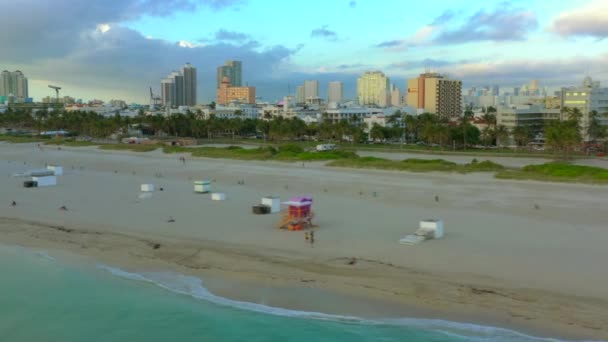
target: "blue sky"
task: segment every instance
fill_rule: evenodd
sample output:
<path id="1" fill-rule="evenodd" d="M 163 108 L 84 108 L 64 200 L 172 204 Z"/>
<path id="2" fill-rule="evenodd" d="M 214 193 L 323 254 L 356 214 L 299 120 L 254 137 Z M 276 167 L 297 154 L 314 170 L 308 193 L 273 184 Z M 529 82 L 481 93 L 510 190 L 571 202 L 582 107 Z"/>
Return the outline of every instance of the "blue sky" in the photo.
<path id="1" fill-rule="evenodd" d="M 45 85 L 50 82 L 63 85 L 66 93 L 75 97 L 108 99 L 117 98 L 145 103 L 148 85 L 158 90 L 160 79 L 187 62 L 193 63 L 199 70 L 199 101 L 206 102 L 213 99 L 216 67 L 228 59 L 243 60 L 244 81 L 259 88 L 257 93 L 267 100 L 278 99 L 305 79 L 320 79 L 322 93 L 329 80 L 344 81 L 347 96 L 353 96 L 357 76 L 366 70 L 382 70 L 403 90 L 406 78 L 417 75 L 427 67 L 463 80 L 466 87 L 500 83 L 501 87 L 517 86 L 537 77 L 548 87 L 564 86 L 579 82 L 587 71 L 596 79 L 608 81 L 605 65 L 608 61 L 608 2 L 601 0 L 570 2 L 542 1 L 437 1 L 412 2 L 397 0 L 266 1 L 258 0 L 108 0 L 100 4 L 84 0 L 63 0 L 51 3 L 45 0 L 24 0 L 17 5 L 2 1 L 0 12 L 15 14 L 9 19 L 0 21 L 0 31 L 15 33 L 1 38 L 0 69 L 22 69 L 30 81 L 31 95 L 37 98 L 50 94 Z M 48 18 L 48 10 L 65 15 Z"/>

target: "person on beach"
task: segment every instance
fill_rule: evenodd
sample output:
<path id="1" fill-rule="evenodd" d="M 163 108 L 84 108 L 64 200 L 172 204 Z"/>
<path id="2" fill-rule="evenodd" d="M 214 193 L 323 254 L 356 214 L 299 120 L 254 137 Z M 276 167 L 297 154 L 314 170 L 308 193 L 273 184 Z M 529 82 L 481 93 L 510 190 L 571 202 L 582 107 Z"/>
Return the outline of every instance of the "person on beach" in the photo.
<path id="1" fill-rule="evenodd" d="M 308 241 L 309 241 L 310 237 L 309 232 L 305 232 L 305 240 Z"/>
<path id="2" fill-rule="evenodd" d="M 311 231 L 310 234 L 310 241 L 311 245 L 314 245 L 314 231 Z"/>
<path id="3" fill-rule="evenodd" d="M 170 223 L 174 223 L 175 221 L 175 219 L 171 216 L 170 216 L 167 222 Z"/>
<path id="4" fill-rule="evenodd" d="M 439 196 L 437 195 L 435 195 L 435 202 L 439 202 Z"/>
<path id="5" fill-rule="evenodd" d="M 63 211 L 67 211 L 67 207 L 64 205 L 60 207 L 59 210 Z"/>
<path id="6" fill-rule="evenodd" d="M 14 207 L 17 205 L 16 202 L 17 201 L 12 201 L 11 206 Z"/>

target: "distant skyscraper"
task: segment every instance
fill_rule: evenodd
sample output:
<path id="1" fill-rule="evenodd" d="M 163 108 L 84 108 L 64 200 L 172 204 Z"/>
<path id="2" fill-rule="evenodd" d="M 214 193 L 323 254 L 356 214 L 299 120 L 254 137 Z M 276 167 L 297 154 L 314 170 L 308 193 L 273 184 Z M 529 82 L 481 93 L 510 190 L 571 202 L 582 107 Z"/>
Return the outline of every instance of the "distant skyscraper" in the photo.
<path id="1" fill-rule="evenodd" d="M 304 95 L 305 101 L 308 101 L 312 99 L 316 99 L 319 98 L 319 82 L 316 80 L 306 80 L 304 83 Z"/>
<path id="2" fill-rule="evenodd" d="M 242 62 L 240 61 L 231 60 L 226 62 L 223 66 L 218 67 L 217 72 L 217 88 L 219 88 L 221 84 L 224 77 L 226 77 L 229 79 L 231 86 L 238 87 L 242 87 Z"/>
<path id="3" fill-rule="evenodd" d="M 539 92 L 540 88 L 540 81 L 535 79 L 530 81 L 529 86 L 528 88 L 530 92 L 534 94 L 538 92 Z"/>
<path id="4" fill-rule="evenodd" d="M 304 86 L 297 86 L 296 91 L 296 103 L 299 104 L 304 104 L 305 102 L 305 93 Z"/>
<path id="5" fill-rule="evenodd" d="M 513 95 L 515 96 L 519 96 L 520 94 L 520 92 L 521 88 L 519 87 L 514 87 L 513 90 Z"/>
<path id="6" fill-rule="evenodd" d="M 174 97 L 175 88 L 174 79 L 170 77 L 167 77 L 161 81 L 161 100 L 163 105 L 166 106 L 172 106 L 174 100 L 173 95 Z"/>
<path id="7" fill-rule="evenodd" d="M 235 87 L 231 86 L 230 81 L 228 77 L 224 77 L 220 86 L 217 90 L 217 96 L 216 98 L 217 104 L 224 105 L 228 104 L 231 102 L 237 102 L 251 104 L 255 104 L 255 99 L 256 87 Z"/>
<path id="8" fill-rule="evenodd" d="M 437 73 L 425 73 L 416 78 L 407 80 L 407 99 L 406 101 L 409 106 L 445 117 L 455 117 L 462 114 L 462 82 L 458 80 L 450 80 Z"/>
<path id="9" fill-rule="evenodd" d="M 20 101 L 24 101 L 25 99 L 29 97 L 29 93 L 28 80 L 21 71 L 10 72 L 5 69 L 0 75 L 0 96 L 7 96 L 12 95 Z"/>
<path id="10" fill-rule="evenodd" d="M 180 70 L 183 76 L 184 88 L 184 105 L 189 106 L 195 106 L 197 103 L 197 69 L 188 63 Z"/>
<path id="11" fill-rule="evenodd" d="M 192 106 L 196 105 L 197 80 L 196 69 L 188 63 L 179 71 L 174 71 L 165 79 L 161 81 L 161 99 L 164 106 L 178 107 L 181 106 Z"/>
<path id="12" fill-rule="evenodd" d="M 379 71 L 367 71 L 357 80 L 357 95 L 359 104 L 363 106 L 371 106 L 386 107 L 388 103 L 389 91 L 389 78 L 383 73 Z"/>
<path id="13" fill-rule="evenodd" d="M 402 97 L 400 89 L 398 88 L 393 84 L 391 85 L 390 98 L 390 105 L 394 107 L 398 107 L 402 105 Z"/>
<path id="14" fill-rule="evenodd" d="M 338 81 L 332 81 L 334 82 L 329 82 L 328 91 L 328 102 L 331 103 L 341 103 L 343 100 L 343 83 Z"/>

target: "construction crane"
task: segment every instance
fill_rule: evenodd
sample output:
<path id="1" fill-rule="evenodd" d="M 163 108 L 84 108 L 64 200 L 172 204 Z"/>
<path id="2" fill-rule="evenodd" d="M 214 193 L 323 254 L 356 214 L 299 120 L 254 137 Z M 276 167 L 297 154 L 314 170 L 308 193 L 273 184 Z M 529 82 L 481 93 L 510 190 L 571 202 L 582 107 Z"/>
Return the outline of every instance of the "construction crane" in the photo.
<path id="1" fill-rule="evenodd" d="M 61 90 L 61 87 L 58 86 L 48 85 L 48 87 L 55 90 L 56 94 L 56 100 L 58 104 L 59 102 L 59 90 Z"/>
<path id="2" fill-rule="evenodd" d="M 155 107 L 161 104 L 161 100 L 160 96 L 156 96 L 153 94 L 152 87 L 150 87 L 150 105 Z"/>

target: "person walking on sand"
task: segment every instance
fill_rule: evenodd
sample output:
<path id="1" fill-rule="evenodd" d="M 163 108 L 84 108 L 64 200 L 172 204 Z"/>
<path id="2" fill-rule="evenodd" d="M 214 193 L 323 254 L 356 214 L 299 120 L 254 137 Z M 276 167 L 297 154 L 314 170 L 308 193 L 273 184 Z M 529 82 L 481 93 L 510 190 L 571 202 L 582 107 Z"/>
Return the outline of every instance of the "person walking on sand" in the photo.
<path id="1" fill-rule="evenodd" d="M 17 205 L 16 201 L 12 201 L 11 206 L 14 207 Z"/>
<path id="2" fill-rule="evenodd" d="M 314 245 L 314 231 L 311 231 L 310 234 L 310 241 L 311 245 Z"/>

